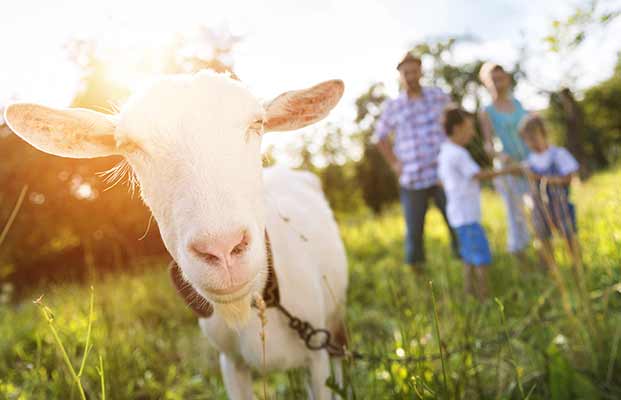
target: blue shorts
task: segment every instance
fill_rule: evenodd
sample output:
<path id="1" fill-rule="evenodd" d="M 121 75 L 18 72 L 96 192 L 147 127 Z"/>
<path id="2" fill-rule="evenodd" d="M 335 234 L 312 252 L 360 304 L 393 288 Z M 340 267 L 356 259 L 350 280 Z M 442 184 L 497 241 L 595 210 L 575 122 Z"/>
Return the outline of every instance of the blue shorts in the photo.
<path id="1" fill-rule="evenodd" d="M 483 228 L 478 222 L 453 228 L 458 236 L 460 255 L 464 263 L 475 266 L 482 266 L 491 264 L 492 260 L 488 242 Z"/>

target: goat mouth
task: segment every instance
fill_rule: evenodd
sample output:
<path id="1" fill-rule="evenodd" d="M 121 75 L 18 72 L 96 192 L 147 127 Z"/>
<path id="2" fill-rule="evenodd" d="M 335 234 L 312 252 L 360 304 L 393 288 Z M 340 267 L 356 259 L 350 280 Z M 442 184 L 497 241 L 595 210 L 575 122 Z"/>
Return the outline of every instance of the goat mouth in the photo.
<path id="1" fill-rule="evenodd" d="M 205 292 L 209 294 L 210 300 L 216 303 L 223 304 L 227 304 L 231 303 L 236 302 L 247 296 L 250 292 L 252 288 L 251 284 L 251 280 L 236 285 L 225 288 L 204 288 Z"/>

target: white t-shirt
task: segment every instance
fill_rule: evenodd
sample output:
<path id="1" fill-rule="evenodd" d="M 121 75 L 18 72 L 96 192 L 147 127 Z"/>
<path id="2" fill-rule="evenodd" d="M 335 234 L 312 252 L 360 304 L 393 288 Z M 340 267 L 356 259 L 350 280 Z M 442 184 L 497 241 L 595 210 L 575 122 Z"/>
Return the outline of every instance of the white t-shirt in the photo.
<path id="1" fill-rule="evenodd" d="M 449 223 L 452 227 L 456 227 L 473 223 L 480 222 L 481 218 L 480 195 L 480 183 L 472 177 L 479 172 L 480 168 L 465 148 L 447 140 L 442 144 L 438 161 L 438 174 L 444 188 L 447 199 L 447 215 Z"/>
<path id="2" fill-rule="evenodd" d="M 553 146 L 549 146 L 548 149 L 541 153 L 531 152 L 526 160 L 526 165 L 535 172 L 540 171 L 549 171 L 554 164 L 558 172 L 562 177 L 575 172 L 579 169 L 579 165 L 575 158 L 565 148 Z"/>

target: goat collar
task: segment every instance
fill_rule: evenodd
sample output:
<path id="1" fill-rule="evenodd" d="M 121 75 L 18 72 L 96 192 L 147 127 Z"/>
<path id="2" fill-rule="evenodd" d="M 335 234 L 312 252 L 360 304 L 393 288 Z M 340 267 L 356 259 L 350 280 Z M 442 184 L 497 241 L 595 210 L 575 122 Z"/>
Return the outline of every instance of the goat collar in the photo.
<path id="1" fill-rule="evenodd" d="M 176 262 L 172 261 L 170 265 L 170 273 L 171 279 L 179 294 L 183 299 L 189 308 L 200 318 L 208 318 L 213 314 L 214 310 L 213 305 L 196 291 L 184 278 L 180 269 Z M 268 274 L 266 284 L 262 296 L 267 307 L 277 307 L 280 303 L 280 298 L 277 278 L 274 271 L 274 264 L 272 248 L 268 234 L 266 229 L 265 234 L 265 245 Z"/>

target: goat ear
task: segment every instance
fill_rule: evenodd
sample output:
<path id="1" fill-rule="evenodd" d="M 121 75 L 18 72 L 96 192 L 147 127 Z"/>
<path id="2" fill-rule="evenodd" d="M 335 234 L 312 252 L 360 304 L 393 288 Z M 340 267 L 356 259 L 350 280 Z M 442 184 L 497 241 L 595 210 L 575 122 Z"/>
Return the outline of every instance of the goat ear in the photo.
<path id="1" fill-rule="evenodd" d="M 302 128 L 319 121 L 328 115 L 331 109 L 334 108 L 342 96 L 344 89 L 344 83 L 340 80 L 331 80 L 319 84 L 307 89 L 285 92 L 274 99 L 266 108 L 266 116 L 264 126 L 265 131 L 288 131 Z"/>
<path id="2" fill-rule="evenodd" d="M 114 134 L 116 127 L 111 117 L 105 114 L 85 109 L 55 109 L 36 104 L 22 103 L 15 103 L 8 106 L 5 111 L 5 120 L 8 126 L 19 136 L 38 149 L 48 153 L 64 157 L 77 158 L 88 158 L 99 157 L 117 154 Z"/>

